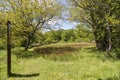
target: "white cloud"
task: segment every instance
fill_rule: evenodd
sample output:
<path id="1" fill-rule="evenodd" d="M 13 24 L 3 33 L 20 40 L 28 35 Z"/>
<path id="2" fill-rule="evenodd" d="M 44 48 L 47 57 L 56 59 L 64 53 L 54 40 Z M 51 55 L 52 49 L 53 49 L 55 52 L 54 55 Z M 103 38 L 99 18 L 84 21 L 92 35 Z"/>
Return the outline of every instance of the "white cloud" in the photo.
<path id="1" fill-rule="evenodd" d="M 52 19 L 49 21 L 48 22 L 49 25 L 53 25 L 57 23 L 59 21 L 56 19 Z"/>

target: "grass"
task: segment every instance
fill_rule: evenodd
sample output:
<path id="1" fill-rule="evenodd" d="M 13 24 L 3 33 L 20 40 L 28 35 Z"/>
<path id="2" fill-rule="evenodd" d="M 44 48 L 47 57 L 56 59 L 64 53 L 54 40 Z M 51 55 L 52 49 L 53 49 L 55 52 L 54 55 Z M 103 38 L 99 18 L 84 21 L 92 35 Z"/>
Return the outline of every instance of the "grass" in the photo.
<path id="1" fill-rule="evenodd" d="M 0 80 L 120 80 L 120 62 L 119 60 L 109 59 L 104 56 L 105 53 L 104 52 L 100 52 L 95 49 L 96 48 L 91 46 L 78 44 L 58 44 L 56 45 L 51 45 L 41 46 L 40 49 L 46 49 L 47 48 L 52 50 L 51 55 L 47 53 L 50 51 L 45 51 L 47 52 L 43 54 L 42 52 L 35 52 L 34 49 L 32 49 L 28 51 L 23 51 L 23 49 L 20 49 L 20 48 L 12 50 L 12 73 L 13 71 L 12 77 L 8 78 L 7 79 L 6 70 L 6 51 L 4 50 L 0 51 Z M 65 50 L 69 48 L 68 47 L 73 48 L 75 49 L 70 51 L 65 51 L 65 53 L 61 53 L 61 51 L 58 51 L 59 47 L 60 48 L 64 49 L 62 48 L 63 46 Z M 64 45 L 67 45 L 67 47 L 66 46 Z M 45 52 L 44 50 L 42 51 Z M 77 45 L 77 47 L 75 46 Z M 19 49 L 19 51 L 17 50 Z M 56 51 L 57 48 L 57 52 Z M 113 53 L 115 53 L 114 51 Z M 52 46 L 52 49 L 51 48 Z"/>

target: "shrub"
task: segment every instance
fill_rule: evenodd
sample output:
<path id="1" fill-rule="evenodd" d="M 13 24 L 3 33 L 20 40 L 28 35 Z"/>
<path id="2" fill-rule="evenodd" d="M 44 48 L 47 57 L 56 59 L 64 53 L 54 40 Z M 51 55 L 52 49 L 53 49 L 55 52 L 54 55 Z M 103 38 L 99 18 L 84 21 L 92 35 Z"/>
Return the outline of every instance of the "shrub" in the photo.
<path id="1" fill-rule="evenodd" d="M 0 41 L 0 50 L 5 49 L 6 49 L 6 42 L 1 40 Z"/>

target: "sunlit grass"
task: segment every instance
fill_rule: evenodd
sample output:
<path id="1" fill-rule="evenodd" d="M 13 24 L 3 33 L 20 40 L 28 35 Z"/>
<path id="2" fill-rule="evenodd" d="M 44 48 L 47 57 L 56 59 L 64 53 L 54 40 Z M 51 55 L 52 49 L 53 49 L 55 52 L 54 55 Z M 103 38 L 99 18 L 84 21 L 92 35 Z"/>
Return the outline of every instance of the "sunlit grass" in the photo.
<path id="1" fill-rule="evenodd" d="M 9 78 L 7 78 L 6 71 L 6 51 L 0 51 L 0 80 L 120 80 L 120 62 L 119 60 L 109 59 L 104 55 L 106 53 L 104 52 L 100 52 L 95 49 L 95 47 L 80 47 L 80 48 L 74 51 L 69 52 L 66 54 L 58 54 L 54 53 L 50 54 L 42 54 L 34 52 L 33 50 L 27 51 L 24 52 L 23 49 L 19 49 L 19 48 L 15 50 L 15 49 L 11 52 L 13 52 L 12 57 L 12 72 L 16 74 L 26 75 L 27 74 L 40 74 L 37 76 L 31 76 L 27 77 L 23 76 L 24 77 L 20 76 L 15 77 L 15 74 L 13 77 Z M 20 54 L 19 57 L 16 53 Z M 72 47 L 74 47 L 73 44 Z"/>

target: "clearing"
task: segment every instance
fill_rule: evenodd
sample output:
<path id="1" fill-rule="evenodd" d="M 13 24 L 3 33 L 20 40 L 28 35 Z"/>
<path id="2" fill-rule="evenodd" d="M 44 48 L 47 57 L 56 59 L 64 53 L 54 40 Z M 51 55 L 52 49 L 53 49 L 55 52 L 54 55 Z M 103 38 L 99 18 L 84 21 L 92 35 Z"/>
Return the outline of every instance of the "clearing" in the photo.
<path id="1" fill-rule="evenodd" d="M 95 49 L 94 44 L 74 44 L 68 43 L 70 44 L 55 44 L 42 46 L 38 48 L 38 47 L 34 49 L 30 49 L 29 51 L 23 51 L 23 49 L 21 48 L 17 48 L 12 50 L 12 71 L 13 73 L 11 78 L 7 78 L 6 71 L 6 52 L 5 50 L 1 50 L 0 53 L 0 80 L 120 80 L 120 62 L 119 60 L 109 59 L 104 56 L 105 52 L 100 52 Z"/>

